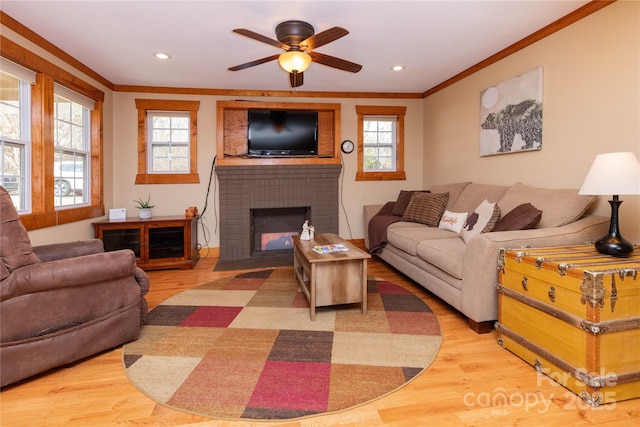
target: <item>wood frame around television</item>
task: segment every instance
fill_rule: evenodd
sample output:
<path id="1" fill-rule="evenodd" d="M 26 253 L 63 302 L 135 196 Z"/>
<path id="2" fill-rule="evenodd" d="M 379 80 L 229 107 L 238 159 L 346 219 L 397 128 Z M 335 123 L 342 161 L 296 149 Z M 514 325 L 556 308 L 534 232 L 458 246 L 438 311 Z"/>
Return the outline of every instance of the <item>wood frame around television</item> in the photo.
<path id="1" fill-rule="evenodd" d="M 217 164 L 222 165 L 287 165 L 310 164 L 340 164 L 340 152 L 339 148 L 341 129 L 340 131 L 341 104 L 335 103 L 300 103 L 245 101 L 218 101 L 216 105 L 217 123 Z M 247 138 L 248 128 L 247 113 L 248 109 L 295 110 L 305 110 L 318 111 L 318 156 L 305 158 L 247 158 Z"/>

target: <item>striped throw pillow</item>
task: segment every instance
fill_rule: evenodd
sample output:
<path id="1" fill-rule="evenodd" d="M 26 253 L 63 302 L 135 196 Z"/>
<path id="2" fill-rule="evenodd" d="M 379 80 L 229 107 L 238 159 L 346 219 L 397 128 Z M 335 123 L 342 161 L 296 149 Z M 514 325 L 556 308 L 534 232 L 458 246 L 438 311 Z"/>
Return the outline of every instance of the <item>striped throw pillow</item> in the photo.
<path id="1" fill-rule="evenodd" d="M 427 225 L 433 227 L 438 227 L 441 218 L 445 210 L 450 193 L 446 193 L 414 193 L 406 209 L 402 218 L 402 221 L 415 222 Z"/>

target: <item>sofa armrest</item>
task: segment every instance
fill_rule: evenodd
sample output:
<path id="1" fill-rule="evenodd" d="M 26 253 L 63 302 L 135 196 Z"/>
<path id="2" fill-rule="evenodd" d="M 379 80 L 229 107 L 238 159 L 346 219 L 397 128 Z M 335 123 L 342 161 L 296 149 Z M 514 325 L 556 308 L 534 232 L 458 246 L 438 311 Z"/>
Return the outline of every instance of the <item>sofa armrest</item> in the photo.
<path id="1" fill-rule="evenodd" d="M 474 237 L 468 242 L 463 261 L 463 273 L 461 311 L 477 322 L 497 320 L 497 295 L 495 287 L 498 280 L 498 258 L 500 249 L 514 249 L 528 246 L 533 247 L 578 245 L 597 240 L 607 233 L 610 218 L 598 216 L 588 216 L 564 226 L 551 228 L 484 233 Z M 478 318 L 480 312 L 493 313 L 493 318 Z M 486 306 L 493 308 L 487 312 Z"/>
<path id="2" fill-rule="evenodd" d="M 88 240 L 44 245 L 33 247 L 33 251 L 40 260 L 42 262 L 46 262 L 82 256 L 92 254 L 104 252 L 103 242 L 99 239 L 92 239 Z"/>
<path id="3" fill-rule="evenodd" d="M 134 272 L 134 277 L 138 284 L 142 297 L 140 302 L 141 318 L 141 323 L 144 319 L 144 318 L 148 312 L 148 303 L 144 297 L 148 292 L 150 288 L 150 282 L 148 277 L 145 271 L 138 267 L 135 267 Z"/>
<path id="4" fill-rule="evenodd" d="M 97 282 L 112 280 L 134 275 L 136 264 L 135 254 L 130 250 L 119 250 L 42 263 L 27 265 L 14 270 L 9 277 L 1 283 L 0 302 L 18 296 L 60 288 L 79 286 Z"/>
<path id="5" fill-rule="evenodd" d="M 385 204 L 379 204 L 375 205 L 363 205 L 363 218 L 364 236 L 365 248 L 369 249 L 368 225 L 372 217 L 376 215 L 382 208 Z"/>

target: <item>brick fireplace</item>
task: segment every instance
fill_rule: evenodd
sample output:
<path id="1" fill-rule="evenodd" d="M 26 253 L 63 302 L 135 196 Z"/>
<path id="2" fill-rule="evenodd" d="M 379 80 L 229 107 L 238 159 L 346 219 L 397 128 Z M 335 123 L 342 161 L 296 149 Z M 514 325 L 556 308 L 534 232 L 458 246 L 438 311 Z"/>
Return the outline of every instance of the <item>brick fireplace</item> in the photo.
<path id="1" fill-rule="evenodd" d="M 249 259 L 256 250 L 255 218 L 252 212 L 260 211 L 262 216 L 267 215 L 270 210 L 279 215 L 289 207 L 292 211 L 302 211 L 318 233 L 338 233 L 339 201 L 339 192 L 338 183 L 342 165 L 266 165 L 244 166 L 233 165 L 217 166 L 216 171 L 219 183 L 220 219 L 220 259 Z M 298 219 L 295 231 L 301 231 L 302 221 Z M 288 229 L 280 230 L 276 228 L 268 231 L 288 231 Z"/>

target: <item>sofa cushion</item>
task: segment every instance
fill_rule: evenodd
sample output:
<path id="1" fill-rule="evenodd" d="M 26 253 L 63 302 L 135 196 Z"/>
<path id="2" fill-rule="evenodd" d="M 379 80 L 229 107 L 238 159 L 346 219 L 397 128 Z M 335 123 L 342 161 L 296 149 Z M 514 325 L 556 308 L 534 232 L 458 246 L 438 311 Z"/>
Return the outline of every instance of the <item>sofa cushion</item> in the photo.
<path id="1" fill-rule="evenodd" d="M 39 263 L 40 261 L 33 252 L 29 236 L 27 231 L 21 222 L 19 216 L 7 191 L 2 187 L 0 187 L 0 261 L 6 266 L 0 270 L 1 275 L 0 280 L 4 280 L 14 269 L 31 264 Z"/>
<path id="2" fill-rule="evenodd" d="M 485 199 L 469 216 L 463 226 L 461 233 L 460 233 L 463 240 L 467 243 L 473 237 L 479 234 L 491 231 L 500 217 L 501 210 L 497 203 L 492 203 Z"/>
<path id="3" fill-rule="evenodd" d="M 562 226 L 573 222 L 582 217 L 589 207 L 595 201 L 596 196 L 579 195 L 577 189 L 549 189 L 532 187 L 521 183 L 517 183 L 510 187 L 502 198 L 498 203 L 503 213 L 508 213 L 516 207 L 525 203 L 530 203 L 538 209 L 544 212 L 542 217 L 536 228 L 549 228 Z"/>
<path id="4" fill-rule="evenodd" d="M 422 224 L 433 227 L 437 227 L 444 211 L 449 197 L 448 193 L 440 193 L 436 194 L 428 193 L 415 193 L 412 197 L 410 202 L 406 209 L 402 219 L 404 221 L 421 223 Z"/>
<path id="5" fill-rule="evenodd" d="M 452 231 L 459 234 L 461 230 L 466 221 L 468 216 L 468 212 L 452 212 L 445 210 L 444 214 L 443 214 L 439 223 L 438 228 Z"/>
<path id="6" fill-rule="evenodd" d="M 421 241 L 428 240 L 434 240 L 450 238 L 454 237 L 459 238 L 457 234 L 452 233 L 451 231 L 445 230 L 435 227 L 429 227 L 418 223 L 404 222 L 397 222 L 387 227 L 387 243 L 413 256 L 416 256 L 416 248 Z"/>
<path id="7" fill-rule="evenodd" d="M 471 213 L 485 200 L 492 203 L 497 202 L 502 198 L 510 187 L 509 186 L 472 183 L 466 186 L 450 210 L 457 212 L 466 212 Z"/>
<path id="8" fill-rule="evenodd" d="M 427 190 L 412 190 L 414 191 L 406 190 L 401 190 L 391 212 L 391 215 L 399 216 L 403 216 L 406 209 L 411 200 L 414 193 L 421 192 L 430 192 Z"/>
<path id="9" fill-rule="evenodd" d="M 448 202 L 446 208 L 452 210 L 453 205 L 466 187 L 472 183 L 468 182 L 459 182 L 461 183 L 444 184 L 434 185 L 429 189 L 433 193 L 449 193 L 449 197 Z"/>
<path id="10" fill-rule="evenodd" d="M 462 239 L 458 238 L 447 238 L 449 239 L 423 240 L 417 247 L 417 256 L 458 279 L 462 279 L 462 269 L 464 254 L 466 249 L 466 245 Z"/>
<path id="11" fill-rule="evenodd" d="M 535 228 L 536 225 L 540 222 L 543 212 L 539 210 L 529 203 L 526 203 L 518 206 L 503 216 L 495 225 L 492 231 L 502 231 L 523 230 Z"/>

